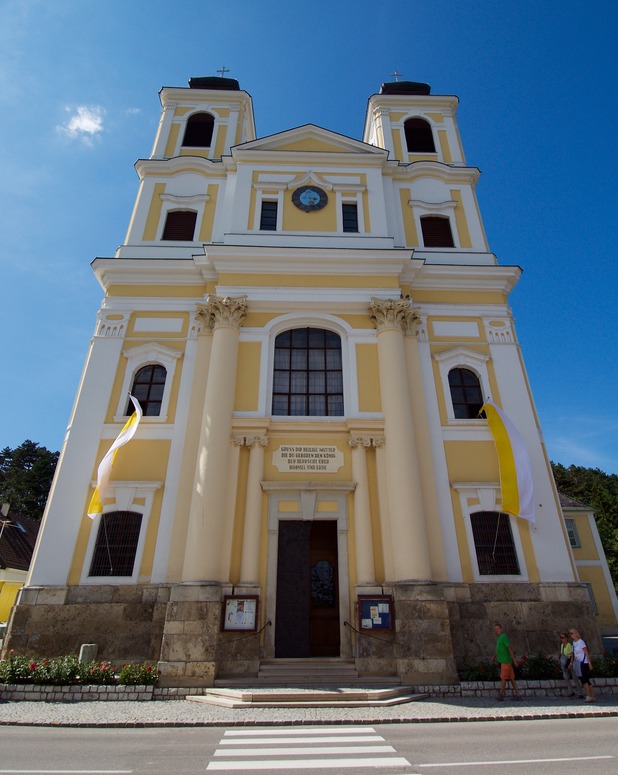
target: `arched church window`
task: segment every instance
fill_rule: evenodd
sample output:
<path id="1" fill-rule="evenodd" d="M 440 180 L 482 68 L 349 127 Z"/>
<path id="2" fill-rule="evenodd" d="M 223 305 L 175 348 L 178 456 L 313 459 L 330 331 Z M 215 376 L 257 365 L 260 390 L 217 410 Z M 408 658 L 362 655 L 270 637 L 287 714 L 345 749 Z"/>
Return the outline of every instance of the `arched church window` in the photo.
<path id="1" fill-rule="evenodd" d="M 103 514 L 101 518 L 89 573 L 90 577 L 111 576 L 129 577 L 133 575 L 135 561 L 141 527 L 142 517 L 140 513 L 128 511 L 116 511 Z"/>
<path id="2" fill-rule="evenodd" d="M 470 369 L 458 367 L 450 370 L 448 376 L 449 385 L 454 414 L 455 419 L 476 419 L 484 402 L 479 376 Z"/>
<path id="3" fill-rule="evenodd" d="M 210 147 L 212 140 L 214 125 L 214 117 L 210 113 L 203 112 L 192 114 L 187 121 L 183 139 L 182 146 L 199 147 Z"/>
<path id="4" fill-rule="evenodd" d="M 425 120 L 421 118 L 409 118 L 404 123 L 404 127 L 407 149 L 409 153 L 435 153 L 435 146 L 432 129 L 429 123 Z"/>
<path id="5" fill-rule="evenodd" d="M 166 220 L 161 239 L 175 241 L 193 241 L 197 216 L 197 212 L 192 210 L 174 210 L 167 213 Z"/>
<path id="6" fill-rule="evenodd" d="M 313 328 L 297 328 L 280 333 L 275 339 L 272 414 L 279 416 L 340 416 L 344 415 L 342 359 L 341 340 L 338 334 L 328 330 Z"/>
<path id="7" fill-rule="evenodd" d="M 454 247 L 453 237 L 449 218 L 445 216 L 423 216 L 420 218 L 423 241 L 424 247 Z"/>
<path id="8" fill-rule="evenodd" d="M 470 514 L 471 524 L 479 572 L 480 575 L 520 575 L 520 570 L 509 517 L 506 513 L 490 511 L 481 511 Z"/>
<path id="9" fill-rule="evenodd" d="M 144 416 L 159 416 L 161 411 L 161 407 L 166 380 L 167 372 L 163 366 L 156 364 L 151 364 L 140 369 L 136 372 L 131 390 L 132 395 L 139 401 Z M 125 413 L 127 415 L 132 414 L 133 410 L 133 403 L 129 400 Z"/>

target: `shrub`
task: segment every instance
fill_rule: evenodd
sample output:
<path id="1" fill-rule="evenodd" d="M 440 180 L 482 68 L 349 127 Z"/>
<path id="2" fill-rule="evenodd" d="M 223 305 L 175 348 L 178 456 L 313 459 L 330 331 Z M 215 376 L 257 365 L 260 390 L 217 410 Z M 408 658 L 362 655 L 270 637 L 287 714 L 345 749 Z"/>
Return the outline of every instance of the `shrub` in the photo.
<path id="1" fill-rule="evenodd" d="M 32 672 L 32 679 L 33 683 L 59 686 L 79 683 L 81 676 L 81 665 L 76 655 L 70 655 L 49 660 L 45 659 L 41 661 L 31 663 L 31 669 L 34 664 Z"/>
<path id="2" fill-rule="evenodd" d="M 523 655 L 519 661 L 519 667 L 516 671 L 516 676 L 526 680 L 543 680 L 558 679 L 562 678 L 562 672 L 558 660 L 552 656 L 546 656 L 540 652 L 532 656 Z"/>
<path id="3" fill-rule="evenodd" d="M 140 664 L 128 663 L 121 666 L 118 676 L 118 683 L 122 685 L 154 685 L 158 680 L 160 672 L 156 669 L 156 665 L 146 663 Z"/>
<path id="4" fill-rule="evenodd" d="M 480 661 L 477 665 L 466 667 L 462 674 L 462 680 L 467 681 L 494 681 L 499 680 L 499 667 L 496 661 Z"/>
<path id="5" fill-rule="evenodd" d="M 36 667 L 36 663 L 26 657 L 15 655 L 12 648 L 7 659 L 0 661 L 0 682 L 10 684 L 33 683 L 33 674 Z"/>
<path id="6" fill-rule="evenodd" d="M 114 685 L 117 681 L 115 669 L 110 662 L 93 660 L 92 662 L 82 664 L 80 672 L 80 682 L 84 684 L 101 685 Z"/>

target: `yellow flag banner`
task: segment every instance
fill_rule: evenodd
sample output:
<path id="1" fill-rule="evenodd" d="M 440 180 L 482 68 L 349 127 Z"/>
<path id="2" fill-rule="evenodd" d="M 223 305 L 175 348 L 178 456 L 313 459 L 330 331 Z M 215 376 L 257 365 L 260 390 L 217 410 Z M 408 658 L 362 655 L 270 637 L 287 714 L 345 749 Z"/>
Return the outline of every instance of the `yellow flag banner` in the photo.
<path id="1" fill-rule="evenodd" d="M 130 398 L 134 406 L 135 410 L 106 454 L 99 465 L 97 475 L 97 484 L 90 502 L 87 513 L 88 517 L 92 519 L 101 514 L 103 510 L 103 503 L 105 496 L 105 491 L 108 485 L 114 461 L 119 449 L 133 438 L 142 416 L 142 408 L 137 400 L 130 394 Z"/>
<path id="2" fill-rule="evenodd" d="M 502 494 L 502 510 L 535 523 L 534 493 L 532 469 L 530 459 L 523 439 L 519 432 L 512 422 L 497 405 L 489 400 L 482 408 L 486 415 L 488 424 L 496 445 L 500 472 L 500 483 Z"/>

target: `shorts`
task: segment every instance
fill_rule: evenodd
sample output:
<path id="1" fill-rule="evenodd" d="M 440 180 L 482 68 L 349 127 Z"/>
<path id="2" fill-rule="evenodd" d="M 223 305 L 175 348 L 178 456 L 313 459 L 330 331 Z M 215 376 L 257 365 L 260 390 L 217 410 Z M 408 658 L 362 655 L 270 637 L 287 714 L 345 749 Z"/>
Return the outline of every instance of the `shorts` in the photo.
<path id="1" fill-rule="evenodd" d="M 515 677 L 514 668 L 512 663 L 501 663 L 500 668 L 500 678 L 503 680 L 510 680 L 514 681 Z"/>
<path id="2" fill-rule="evenodd" d="M 590 669 L 589 664 L 585 662 L 581 662 L 580 665 L 581 670 L 581 674 L 580 681 L 583 686 L 590 685 Z"/>

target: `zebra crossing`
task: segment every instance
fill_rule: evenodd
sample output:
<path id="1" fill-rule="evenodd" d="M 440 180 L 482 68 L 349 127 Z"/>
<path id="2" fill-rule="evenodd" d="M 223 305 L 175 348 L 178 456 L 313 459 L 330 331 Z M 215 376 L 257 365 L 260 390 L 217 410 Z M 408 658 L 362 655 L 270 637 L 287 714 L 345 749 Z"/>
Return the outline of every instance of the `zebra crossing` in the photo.
<path id="1" fill-rule="evenodd" d="M 386 773 L 397 767 L 400 774 L 403 768 L 409 768 L 411 764 L 370 727 L 337 725 L 310 728 L 298 727 L 279 727 L 226 730 L 207 767 L 208 772 L 241 772 L 287 770 L 296 771 L 324 769 L 361 771 L 367 769 Z"/>

